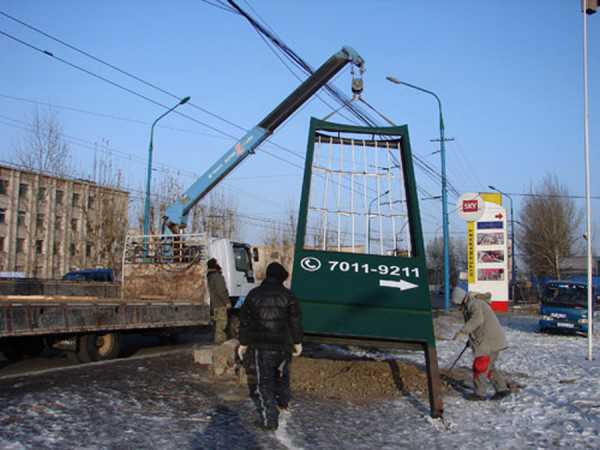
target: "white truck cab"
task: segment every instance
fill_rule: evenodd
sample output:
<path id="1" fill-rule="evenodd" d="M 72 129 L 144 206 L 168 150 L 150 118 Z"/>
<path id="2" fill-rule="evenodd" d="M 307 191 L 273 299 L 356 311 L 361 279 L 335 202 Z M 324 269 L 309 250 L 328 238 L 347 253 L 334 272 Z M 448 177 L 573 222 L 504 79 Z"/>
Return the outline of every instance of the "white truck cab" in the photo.
<path id="1" fill-rule="evenodd" d="M 208 257 L 216 259 L 221 267 L 222 271 L 230 297 L 234 298 L 245 297 L 251 289 L 257 286 L 253 270 L 252 263 L 253 258 L 250 245 L 244 243 L 234 242 L 228 239 L 220 238 L 208 238 Z"/>

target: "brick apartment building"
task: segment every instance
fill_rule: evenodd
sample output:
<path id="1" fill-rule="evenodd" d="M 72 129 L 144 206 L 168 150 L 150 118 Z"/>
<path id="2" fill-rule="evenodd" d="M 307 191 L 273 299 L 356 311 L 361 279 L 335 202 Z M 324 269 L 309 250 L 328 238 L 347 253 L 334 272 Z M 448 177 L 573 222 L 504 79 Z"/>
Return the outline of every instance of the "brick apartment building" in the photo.
<path id="1" fill-rule="evenodd" d="M 49 278 L 59 278 L 67 272 L 76 268 L 109 267 L 121 257 L 115 254 L 122 245 L 127 225 L 128 192 L 105 187 L 89 181 L 56 177 L 0 164 L 0 272 L 24 272 L 28 277 Z"/>

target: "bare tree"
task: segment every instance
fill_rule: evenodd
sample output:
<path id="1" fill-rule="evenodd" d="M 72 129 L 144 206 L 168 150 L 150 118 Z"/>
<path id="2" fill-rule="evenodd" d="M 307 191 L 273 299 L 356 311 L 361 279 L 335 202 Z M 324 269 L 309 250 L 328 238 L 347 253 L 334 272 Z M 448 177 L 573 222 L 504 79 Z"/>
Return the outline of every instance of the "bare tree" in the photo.
<path id="1" fill-rule="evenodd" d="M 30 120 L 30 132 L 17 147 L 15 157 L 16 163 L 25 168 L 31 170 L 58 176 L 67 176 L 72 175 L 71 158 L 71 154 L 70 149 L 64 138 L 63 129 L 56 113 L 51 110 L 49 110 L 43 114 L 37 109 Z"/>
<path id="2" fill-rule="evenodd" d="M 518 237 L 523 259 L 530 271 L 537 276 L 551 276 L 560 279 L 560 262 L 562 258 L 573 256 L 579 252 L 579 245 L 578 241 L 581 236 L 582 211 L 569 196 L 569 192 L 567 188 L 559 183 L 558 178 L 554 175 L 546 175 L 540 184 L 530 190 L 532 196 L 526 197 L 519 215 L 520 227 Z"/>
<path id="3" fill-rule="evenodd" d="M 441 286 L 443 283 L 443 270 L 444 266 L 443 247 L 443 238 L 438 235 L 427 243 L 426 247 L 427 263 L 431 276 L 430 282 Z M 455 285 L 458 278 L 459 263 L 465 259 L 466 255 L 466 247 L 463 247 L 464 240 L 456 242 L 454 239 L 449 239 L 449 260 L 450 268 L 449 272 L 451 285 Z M 465 257 L 460 253 L 465 250 Z"/>
<path id="4" fill-rule="evenodd" d="M 275 261 L 281 263 L 291 274 L 293 263 L 297 224 L 297 218 L 295 213 L 295 209 L 290 206 L 287 211 L 285 221 L 278 222 L 274 221 L 266 230 L 262 238 L 263 246 L 263 257 L 255 267 L 257 279 L 261 279 L 265 277 L 265 272 L 267 265 L 271 262 Z"/>
<path id="5" fill-rule="evenodd" d="M 128 197 L 125 193 L 121 194 L 117 192 L 124 187 L 123 173 L 115 167 L 111 158 L 108 156 L 95 160 L 94 179 L 99 188 L 90 190 L 86 199 L 81 205 L 86 228 L 87 241 L 85 245 L 86 257 L 91 259 L 87 264 L 95 264 L 112 268 L 116 276 L 120 276 L 121 260 L 123 247 L 127 230 L 128 218 Z M 108 141 L 103 141 L 101 145 L 108 146 Z"/>
<path id="6" fill-rule="evenodd" d="M 222 192 L 215 190 L 191 209 L 186 230 L 189 233 L 198 233 L 205 232 L 210 236 L 232 239 L 238 235 L 240 230 L 237 205 L 233 199 Z M 154 183 L 150 197 L 150 234 L 160 234 L 162 230 L 162 223 L 167 207 L 174 203 L 184 192 L 184 186 L 181 180 L 175 175 L 169 172 L 163 172 Z M 133 215 L 138 225 L 140 232 L 143 228 L 144 214 L 144 195 L 140 195 L 140 201 L 136 206 Z"/>
<path id="7" fill-rule="evenodd" d="M 205 232 L 210 236 L 232 239 L 239 235 L 240 229 L 240 223 L 238 215 L 238 206 L 234 199 L 221 191 L 217 190 L 210 193 L 207 200 L 201 202 L 192 209 L 191 216 L 191 230 L 194 232 Z"/>

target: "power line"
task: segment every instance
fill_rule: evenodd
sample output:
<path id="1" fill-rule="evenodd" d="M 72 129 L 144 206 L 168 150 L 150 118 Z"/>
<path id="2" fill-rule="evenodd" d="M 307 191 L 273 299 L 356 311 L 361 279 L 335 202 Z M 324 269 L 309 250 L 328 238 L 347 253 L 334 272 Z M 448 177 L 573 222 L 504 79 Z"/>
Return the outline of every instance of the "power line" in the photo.
<path id="1" fill-rule="evenodd" d="M 119 116 L 112 114 L 97 112 L 75 107 L 56 104 L 34 99 L 13 96 L 0 93 L 0 97 L 3 98 L 32 104 L 45 106 L 49 108 L 61 109 L 64 110 L 99 117 L 115 120 L 143 125 L 151 125 L 151 122 Z M 157 125 L 157 128 L 167 129 L 175 131 L 224 139 L 226 138 L 225 136 L 192 130 L 162 125 Z"/>
<path id="2" fill-rule="evenodd" d="M 122 69 L 68 43 L 1 11 L 0 14 L 61 44 L 117 71 L 165 94 L 177 99 L 181 98 L 174 94 Z M 142 94 L 84 68 L 59 57 L 48 51 L 35 46 L 0 30 L 1 34 L 21 44 L 55 59 L 60 62 L 112 85 L 129 93 L 166 109 L 170 108 L 169 107 Z M 179 111 L 174 111 L 174 113 L 193 121 L 235 141 L 239 141 L 239 138 Z M 430 178 L 441 177 L 438 173 L 425 162 L 415 155 L 413 155 L 416 165 L 422 169 Z M 246 129 L 232 122 L 197 105 L 191 104 L 198 109 L 239 129 L 245 131 Z M 274 142 L 269 143 L 284 151 L 301 159 L 305 159 L 303 156 Z M 267 151 L 264 152 L 269 155 L 293 166 L 297 167 L 299 166 L 286 160 Z M 361 114 L 361 119 L 369 124 L 375 124 L 372 120 Z M 307 73 L 312 73 L 312 69 L 303 61 L 301 62 L 306 66 Z M 336 98 L 346 101 L 338 93 Z M 460 195 L 454 188 L 455 195 Z M 326 103 L 330 108 L 332 107 Z M 454 187 L 449 183 L 452 188 Z"/>
<path id="3" fill-rule="evenodd" d="M 123 159 L 141 164 L 145 166 L 147 163 L 145 157 L 109 147 L 105 145 L 101 145 L 96 142 L 89 141 L 85 139 L 68 135 L 63 133 L 66 142 L 72 145 L 92 150 L 110 154 Z M 8 122 L 0 122 L 1 124 L 24 130 L 33 134 L 34 130 L 30 125 L 25 122 L 2 115 L 0 115 L 0 118 Z M 194 178 L 199 177 L 196 173 L 165 164 L 165 163 L 156 162 L 155 164 L 163 169 L 156 169 L 168 173 L 169 169 L 176 172 L 178 174 L 182 174 Z"/>
<path id="4" fill-rule="evenodd" d="M 525 197 L 548 198 L 558 198 L 581 199 L 585 199 L 586 197 L 582 195 L 573 195 L 563 194 L 565 195 L 557 194 L 547 194 L 525 193 L 507 193 L 507 195 L 511 195 Z M 600 199 L 600 196 L 591 196 L 592 199 L 596 200 Z"/>
<path id="5" fill-rule="evenodd" d="M 25 22 L 0 10 L 0 14 L 20 24 L 25 27 L 38 33 L 74 51 L 84 55 L 89 58 L 141 83 L 175 99 L 180 100 L 182 97 L 166 90 L 140 77 L 122 69 L 90 53 L 64 41 L 36 27 Z M 191 102 L 187 104 L 207 114 L 243 131 L 247 131 L 242 127 L 202 107 Z M 217 6 L 207 1 L 206 1 L 206 3 Z M 51 52 L 43 51 L 47 54 Z M 229 8 L 230 12 L 234 11 Z"/>
<path id="6" fill-rule="evenodd" d="M 119 84 L 105 77 L 96 74 L 80 66 L 74 64 L 62 58 L 56 56 L 52 53 L 35 46 L 4 32 L 0 31 L 0 33 L 13 40 L 32 49 L 51 57 L 67 65 L 108 83 L 123 90 L 164 108 L 168 108 L 168 106 L 154 100 L 140 93 Z M 117 67 L 53 36 L 5 13 L 0 12 L 3 15 L 47 37 L 114 69 L 121 73 L 175 98 L 179 97 L 139 77 Z M 237 141 L 238 138 L 183 113 L 176 111 L 174 112 L 178 114 L 200 124 L 221 134 Z M 430 178 L 434 179 L 439 176 L 431 166 L 414 156 L 418 166 L 427 173 Z M 263 149 L 263 151 L 272 157 L 295 167 L 303 169 L 303 167 Z M 243 130 L 244 128 L 196 105 L 195 106 L 199 109 L 231 125 Z M 270 142 L 271 144 L 303 160 L 303 156 L 278 144 Z M 298 59 L 297 64 L 307 72 L 312 74 L 312 69 L 302 60 L 296 55 Z M 375 123 L 364 114 L 359 114 L 359 118 L 369 124 Z M 345 102 L 345 99 L 338 93 L 334 91 L 333 95 L 339 100 Z M 284 49 L 289 57 L 289 48 L 285 47 Z M 210 2 L 206 2 L 214 7 Z M 353 110 L 353 106 L 348 109 Z"/>
<path id="7" fill-rule="evenodd" d="M 313 69 L 295 52 L 281 40 L 266 29 L 238 5 L 232 0 L 228 0 L 228 3 L 240 13 L 251 25 L 280 49 L 288 59 L 305 72 L 310 75 L 314 73 Z M 375 122 L 369 115 L 356 106 L 350 104 L 350 99 L 347 98 L 334 87 L 328 83 L 323 87 L 327 92 L 342 105 L 343 105 L 360 120 L 366 123 L 374 124 Z"/>
<path id="8" fill-rule="evenodd" d="M 0 14 L 26 27 L 87 57 L 145 85 L 173 98 L 180 100 L 181 97 L 157 85 L 146 80 L 141 77 L 123 69 L 69 43 L 4 12 L 0 11 Z M 202 107 L 190 101 L 188 105 L 224 122 L 225 123 L 244 132 L 248 132 L 248 129 Z M 160 104 L 134 91 L 112 82 L 112 81 L 96 75 L 85 69 L 73 66 L 74 67 L 84 71 L 89 74 L 110 83 L 114 86 L 124 89 L 135 95 L 141 96 L 152 103 L 160 105 L 168 109 L 166 105 Z M 197 122 L 235 141 L 239 141 L 239 138 L 225 132 L 202 122 L 194 120 Z M 303 156 L 281 145 L 274 142 L 269 143 L 303 160 Z M 28 44 L 23 41 L 17 40 L 21 43 L 55 58 L 58 58 L 51 53 Z M 225 5 L 221 6 L 216 5 L 211 2 L 205 1 L 207 4 L 229 10 L 229 12 L 234 12 L 231 7 Z M 191 118 L 178 110 L 173 112 L 187 118 Z M 2 33 L 9 37 L 7 33 Z"/>
<path id="9" fill-rule="evenodd" d="M 155 100 L 132 89 L 126 87 L 103 76 L 97 74 L 76 64 L 70 62 L 62 58 L 55 55 L 51 52 L 40 48 L 34 45 L 20 39 L 10 34 L 0 30 L 0 34 L 18 43 L 38 52 L 48 56 L 64 64 L 87 74 L 133 95 L 165 109 L 170 109 L 171 107 Z M 239 140 L 236 137 L 206 123 L 186 114 L 176 110 L 172 112 L 190 120 L 214 131 L 236 140 Z"/>

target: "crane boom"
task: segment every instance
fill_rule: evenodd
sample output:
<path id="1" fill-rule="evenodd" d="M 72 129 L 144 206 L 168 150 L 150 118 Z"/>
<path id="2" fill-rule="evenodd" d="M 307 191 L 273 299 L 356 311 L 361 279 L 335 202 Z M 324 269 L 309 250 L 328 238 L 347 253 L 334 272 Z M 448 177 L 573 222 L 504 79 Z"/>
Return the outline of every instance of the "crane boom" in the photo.
<path id="1" fill-rule="evenodd" d="M 355 50 L 349 47 L 343 47 L 340 51 L 333 55 L 287 97 L 256 126 L 248 132 L 184 192 L 177 201 L 168 207 L 163 218 L 163 233 L 168 230 L 174 234 L 178 234 L 186 226 L 188 212 L 205 196 L 230 172 L 249 155 L 254 153 L 257 147 L 266 139 L 287 119 L 332 78 L 348 63 L 358 66 L 362 72 L 364 65 L 364 60 Z"/>

